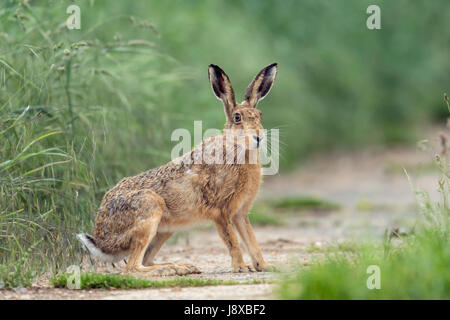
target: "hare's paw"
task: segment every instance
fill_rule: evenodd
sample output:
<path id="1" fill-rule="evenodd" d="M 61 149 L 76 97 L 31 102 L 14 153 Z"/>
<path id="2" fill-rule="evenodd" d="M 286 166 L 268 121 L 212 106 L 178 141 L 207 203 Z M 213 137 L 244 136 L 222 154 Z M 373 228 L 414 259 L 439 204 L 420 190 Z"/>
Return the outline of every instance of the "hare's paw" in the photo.
<path id="1" fill-rule="evenodd" d="M 178 269 L 181 270 L 187 274 L 200 274 L 201 272 L 196 266 L 189 264 L 178 264 L 176 265 L 180 268 Z"/>
<path id="2" fill-rule="evenodd" d="M 275 266 L 271 265 L 266 264 L 268 263 L 262 262 L 257 262 L 255 263 L 254 264 L 254 268 L 259 272 L 274 272 L 276 270 Z"/>
<path id="3" fill-rule="evenodd" d="M 254 262 L 253 265 L 256 270 L 256 271 L 261 272 L 271 272 L 275 271 L 276 268 L 274 266 L 270 265 L 263 261 L 257 261 L 259 262 Z"/>
<path id="4" fill-rule="evenodd" d="M 233 272 L 236 273 L 243 273 L 254 272 L 256 271 L 253 266 L 249 265 L 242 264 L 244 265 L 234 266 L 233 268 Z"/>

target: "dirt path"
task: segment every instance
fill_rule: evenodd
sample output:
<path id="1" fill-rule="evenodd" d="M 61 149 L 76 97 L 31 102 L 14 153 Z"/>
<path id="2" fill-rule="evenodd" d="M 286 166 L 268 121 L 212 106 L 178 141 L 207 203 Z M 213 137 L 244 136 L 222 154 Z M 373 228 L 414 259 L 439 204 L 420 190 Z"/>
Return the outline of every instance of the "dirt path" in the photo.
<path id="1" fill-rule="evenodd" d="M 309 195 L 338 202 L 342 207 L 339 211 L 326 213 L 306 212 L 290 215 L 285 226 L 255 227 L 255 232 L 267 262 L 283 268 L 293 263 L 309 264 L 314 257 L 322 254 L 327 245 L 348 240 L 358 241 L 369 238 L 380 238 L 387 228 L 399 228 L 407 230 L 418 216 L 414 205 L 415 199 L 410 185 L 402 169 L 406 167 L 414 185 L 430 192 L 433 197 L 437 197 L 437 171 L 430 170 L 431 157 L 430 152 L 426 153 L 413 148 L 392 150 L 374 149 L 349 155 L 336 153 L 312 159 L 298 170 L 288 175 L 281 175 L 266 178 L 259 196 L 259 201 L 290 196 Z M 224 286 L 130 290 L 90 290 L 78 291 L 49 288 L 46 284 L 38 283 L 33 289 L 0 290 L 0 298 L 45 299 L 268 299 L 275 298 L 273 291 L 275 284 L 248 284 Z M 197 229 L 179 237 L 177 241 L 164 245 L 156 259 L 156 263 L 174 262 L 194 264 L 201 270 L 201 274 L 190 276 L 194 278 L 234 280 L 246 283 L 254 279 L 273 279 L 279 275 L 272 273 L 259 273 L 235 274 L 231 273 L 230 258 L 225 247 L 214 229 L 210 226 Z M 250 262 L 246 254 L 245 259 Z"/>

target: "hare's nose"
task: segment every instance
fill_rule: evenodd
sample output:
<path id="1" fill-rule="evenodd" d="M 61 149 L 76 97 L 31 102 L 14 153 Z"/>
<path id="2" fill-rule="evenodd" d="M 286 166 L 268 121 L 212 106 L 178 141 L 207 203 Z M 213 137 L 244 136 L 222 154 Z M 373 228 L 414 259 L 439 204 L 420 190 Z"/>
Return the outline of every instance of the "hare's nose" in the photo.
<path id="1" fill-rule="evenodd" d="M 257 143 L 258 146 L 263 138 L 258 136 L 253 136 L 253 137 Z"/>

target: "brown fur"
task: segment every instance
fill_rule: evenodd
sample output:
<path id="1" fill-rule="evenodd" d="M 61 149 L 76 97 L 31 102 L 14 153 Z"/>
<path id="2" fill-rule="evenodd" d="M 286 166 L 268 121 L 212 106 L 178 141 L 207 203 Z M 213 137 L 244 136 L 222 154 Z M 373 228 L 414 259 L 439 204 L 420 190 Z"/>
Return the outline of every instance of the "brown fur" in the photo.
<path id="1" fill-rule="evenodd" d="M 129 256 L 126 271 L 149 271 L 159 269 L 153 265 L 153 258 L 164 243 L 177 230 L 202 220 L 213 220 L 220 236 L 229 250 L 232 260 L 232 267 L 235 272 L 259 271 L 264 270 L 266 266 L 248 218 L 248 213 L 257 194 L 262 179 L 259 159 L 254 163 L 227 163 L 225 157 L 227 151 L 233 151 L 236 159 L 238 155 L 244 155 L 247 161 L 250 157 L 249 143 L 254 137 L 249 134 L 250 130 L 256 130 L 258 137 L 262 128 L 261 113 L 255 106 L 269 91 L 276 74 L 276 64 L 272 64 L 261 71 L 250 84 L 243 102 L 239 104 L 235 103 L 234 93 L 228 76 L 218 67 L 212 64 L 209 68 L 209 76 L 214 93 L 224 103 L 226 119 L 225 128 L 232 129 L 222 135 L 207 139 L 188 153 L 158 168 L 152 169 L 133 177 L 125 178 L 105 194 L 101 202 L 95 222 L 94 232 L 95 246 L 104 253 L 110 255 L 124 254 Z M 252 259 L 252 266 L 245 265 L 237 237 L 232 226 L 232 222 L 240 235 Z M 217 156 L 212 150 L 219 147 L 224 149 L 223 164 L 210 164 L 207 160 Z M 237 142 L 232 135 L 238 132 L 245 137 L 244 143 Z M 199 164 L 192 161 L 201 153 L 205 157 Z M 241 120 L 236 122 L 236 112 L 240 115 Z"/>

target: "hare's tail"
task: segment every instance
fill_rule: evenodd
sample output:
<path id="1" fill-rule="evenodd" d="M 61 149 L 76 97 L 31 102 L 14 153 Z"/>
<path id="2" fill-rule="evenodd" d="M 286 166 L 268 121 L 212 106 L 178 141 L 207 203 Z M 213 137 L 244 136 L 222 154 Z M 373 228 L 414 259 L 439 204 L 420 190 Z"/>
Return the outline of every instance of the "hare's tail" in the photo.
<path id="1" fill-rule="evenodd" d="M 95 260 L 103 261 L 104 262 L 114 262 L 118 260 L 118 258 L 116 255 L 108 254 L 104 253 L 97 245 L 94 238 L 88 234 L 77 234 L 76 236 L 79 241 L 87 248 L 91 255 Z"/>

